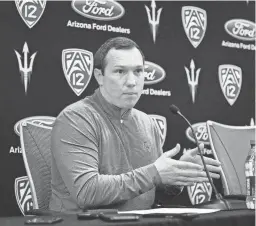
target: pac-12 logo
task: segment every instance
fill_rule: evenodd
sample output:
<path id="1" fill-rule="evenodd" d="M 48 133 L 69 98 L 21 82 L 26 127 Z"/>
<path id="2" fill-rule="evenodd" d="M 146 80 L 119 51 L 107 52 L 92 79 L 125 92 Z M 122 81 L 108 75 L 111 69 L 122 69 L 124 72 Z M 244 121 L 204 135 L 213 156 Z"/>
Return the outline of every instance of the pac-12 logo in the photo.
<path id="1" fill-rule="evenodd" d="M 92 77 L 93 65 L 93 53 L 86 50 L 80 49 L 66 49 L 62 51 L 62 65 L 65 77 L 68 83 L 71 88 L 75 93 L 78 97 L 84 91 L 90 81 L 91 77 Z"/>
<path id="2" fill-rule="evenodd" d="M 17 203 L 23 215 L 25 215 L 26 212 L 32 210 L 33 208 L 33 203 L 30 186 L 29 181 L 27 176 L 22 176 L 24 177 L 19 177 L 15 179 L 14 190 L 15 188 L 15 195 Z"/>
<path id="3" fill-rule="evenodd" d="M 160 140 L 162 148 L 163 146 L 166 138 L 167 130 L 167 122 L 165 117 L 158 115 L 149 115 L 155 123 L 160 135 Z"/>
<path id="4" fill-rule="evenodd" d="M 200 44 L 205 34 L 205 33 L 207 26 L 207 16 L 206 11 L 200 8 L 191 6 L 185 6 L 183 7 L 182 8 L 182 21 L 185 32 L 189 40 L 194 47 L 195 49 Z"/>
<path id="5" fill-rule="evenodd" d="M 21 17 L 25 23 L 29 28 L 31 28 L 38 22 L 42 15 L 44 11 L 46 5 L 46 1 L 44 0 L 15 0 L 16 6 L 19 13 Z"/>
<path id="6" fill-rule="evenodd" d="M 224 65 L 220 65 L 218 69 L 219 80 L 222 91 L 226 99 L 231 106 L 234 104 L 238 97 L 239 96 L 242 84 L 242 71 L 240 67 L 234 65 L 226 64 Z"/>
<path id="7" fill-rule="evenodd" d="M 191 186 L 187 186 L 187 189 L 190 200 L 192 204 L 193 205 L 203 203 L 209 201 L 210 201 L 212 193 L 212 188 L 210 183 L 208 182 L 204 182 L 202 183 L 195 183 Z"/>
<path id="8" fill-rule="evenodd" d="M 25 118 L 24 118 L 15 123 L 14 127 L 14 131 L 19 137 L 20 135 L 20 128 L 23 124 L 27 122 L 31 123 L 35 125 L 42 125 L 48 127 L 52 127 L 55 120 L 55 117 L 47 116 L 33 116 Z"/>

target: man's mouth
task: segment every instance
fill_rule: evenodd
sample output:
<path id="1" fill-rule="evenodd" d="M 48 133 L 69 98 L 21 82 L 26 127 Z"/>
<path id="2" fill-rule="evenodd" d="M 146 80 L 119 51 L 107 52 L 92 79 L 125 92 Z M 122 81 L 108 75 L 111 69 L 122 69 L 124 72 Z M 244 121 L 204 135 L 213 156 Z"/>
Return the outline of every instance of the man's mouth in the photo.
<path id="1" fill-rule="evenodd" d="M 135 92 L 127 92 L 123 94 L 130 95 L 137 95 L 137 93 Z"/>

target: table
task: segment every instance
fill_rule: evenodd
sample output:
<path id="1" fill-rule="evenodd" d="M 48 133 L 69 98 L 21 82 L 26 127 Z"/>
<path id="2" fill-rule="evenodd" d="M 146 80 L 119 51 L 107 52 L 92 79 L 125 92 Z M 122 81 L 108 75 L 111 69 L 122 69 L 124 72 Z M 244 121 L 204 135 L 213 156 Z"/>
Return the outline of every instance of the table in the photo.
<path id="1" fill-rule="evenodd" d="M 143 218 L 138 222 L 118 222 L 114 223 L 110 222 L 105 222 L 99 219 L 91 220 L 77 220 L 76 215 L 62 215 L 63 221 L 54 225 L 59 226 L 118 226 L 255 226 L 255 210 L 233 210 L 231 211 L 223 211 L 212 213 L 207 214 L 203 214 L 193 219 L 188 221 L 180 219 L 174 218 L 176 219 L 168 218 Z M 25 217 L 19 216 L 21 217 L 4 217 L 0 218 L 0 226 L 20 226 L 24 225 L 25 219 L 32 217 Z"/>

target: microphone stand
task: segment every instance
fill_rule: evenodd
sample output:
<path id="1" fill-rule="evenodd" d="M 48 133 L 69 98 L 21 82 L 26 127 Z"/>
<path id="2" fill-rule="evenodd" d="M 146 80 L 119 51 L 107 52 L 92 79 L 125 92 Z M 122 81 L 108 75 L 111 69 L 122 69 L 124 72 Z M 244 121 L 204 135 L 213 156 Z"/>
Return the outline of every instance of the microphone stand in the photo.
<path id="1" fill-rule="evenodd" d="M 208 179 L 214 191 L 216 199 L 211 201 L 199 204 L 194 205 L 194 207 L 201 208 L 228 210 L 237 209 L 247 209 L 246 207 L 245 200 L 240 196 L 232 196 L 224 198 L 223 197 L 217 190 L 213 182 L 205 163 L 203 155 L 201 150 L 199 146 L 199 143 L 191 124 L 189 121 L 180 111 L 175 105 L 171 105 L 170 108 L 172 113 L 177 114 L 183 118 L 187 123 L 191 129 L 198 148 L 201 159 Z"/>

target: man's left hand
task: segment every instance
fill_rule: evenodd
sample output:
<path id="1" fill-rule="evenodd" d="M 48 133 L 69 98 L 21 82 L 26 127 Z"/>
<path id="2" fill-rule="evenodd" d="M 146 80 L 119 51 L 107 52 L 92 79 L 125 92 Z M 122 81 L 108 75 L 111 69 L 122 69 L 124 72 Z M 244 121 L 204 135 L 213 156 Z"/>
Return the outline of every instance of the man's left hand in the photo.
<path id="1" fill-rule="evenodd" d="M 219 172 L 220 174 L 221 169 L 220 165 L 222 164 L 218 161 L 211 158 L 205 157 L 203 157 L 207 168 L 210 173 L 210 175 L 212 178 L 219 179 L 220 177 Z M 198 148 L 194 148 L 194 149 L 187 150 L 181 157 L 180 160 L 183 161 L 190 162 L 202 165 L 203 167 L 203 165 L 199 152 Z M 201 143 L 199 146 L 201 151 L 204 149 L 204 145 Z"/>

